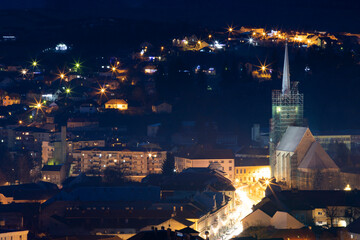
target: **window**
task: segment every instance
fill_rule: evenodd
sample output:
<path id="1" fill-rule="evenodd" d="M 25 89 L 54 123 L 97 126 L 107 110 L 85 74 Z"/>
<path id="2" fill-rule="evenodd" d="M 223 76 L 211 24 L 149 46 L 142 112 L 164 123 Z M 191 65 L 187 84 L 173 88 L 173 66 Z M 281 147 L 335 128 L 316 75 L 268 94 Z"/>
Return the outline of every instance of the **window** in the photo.
<path id="1" fill-rule="evenodd" d="M 231 165 L 232 161 L 232 160 L 230 160 L 229 162 Z"/>
<path id="2" fill-rule="evenodd" d="M 244 175 L 246 173 L 246 169 L 244 169 Z"/>
<path id="3" fill-rule="evenodd" d="M 236 169 L 236 174 L 238 174 L 238 169 Z"/>
<path id="4" fill-rule="evenodd" d="M 233 170 L 232 169 L 232 167 L 229 167 L 229 171 Z"/>
<path id="5" fill-rule="evenodd" d="M 240 169 L 240 174 L 242 174 L 242 169 Z"/>
<path id="6" fill-rule="evenodd" d="M 322 212 L 318 212 L 318 215 L 322 215 Z"/>

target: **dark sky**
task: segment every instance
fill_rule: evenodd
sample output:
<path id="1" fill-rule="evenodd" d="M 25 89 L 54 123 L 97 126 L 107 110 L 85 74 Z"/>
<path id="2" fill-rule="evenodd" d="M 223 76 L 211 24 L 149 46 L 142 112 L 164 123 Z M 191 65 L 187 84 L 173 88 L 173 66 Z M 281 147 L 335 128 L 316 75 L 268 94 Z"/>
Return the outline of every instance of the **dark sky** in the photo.
<path id="1" fill-rule="evenodd" d="M 185 0 L 181 1 L 163 0 L 45 0 L 5 0 L 1 1 L 0 9 L 34 9 L 41 10 L 67 18 L 90 17 L 114 17 L 144 19 L 159 21 L 184 22 L 203 25 L 210 27 L 219 27 L 228 24 L 233 24 L 237 26 L 247 25 L 299 29 L 358 32 L 360 28 L 360 0 L 258 0 L 254 1 L 248 0 Z"/>

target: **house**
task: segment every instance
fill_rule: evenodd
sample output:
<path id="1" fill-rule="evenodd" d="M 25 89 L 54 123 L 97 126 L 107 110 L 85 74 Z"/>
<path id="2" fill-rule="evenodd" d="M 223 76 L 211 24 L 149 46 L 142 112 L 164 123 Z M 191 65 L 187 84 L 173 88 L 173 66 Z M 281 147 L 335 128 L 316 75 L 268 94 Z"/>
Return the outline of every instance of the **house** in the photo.
<path id="1" fill-rule="evenodd" d="M 9 240 L 27 240 L 27 238 L 29 231 L 27 230 L 0 230 L 0 239 Z"/>
<path id="2" fill-rule="evenodd" d="M 214 170 L 210 168 L 189 168 L 176 175 L 163 177 L 155 175 L 150 175 L 143 179 L 142 182 L 147 184 L 159 186 L 161 187 L 161 193 L 162 199 L 170 199 L 180 192 L 190 192 L 194 193 L 199 192 L 205 192 L 211 189 L 212 191 L 221 193 L 225 196 L 229 198 L 229 205 L 230 209 L 233 209 L 235 205 L 235 190 L 236 190 L 229 179 L 223 176 L 223 174 L 217 170 Z"/>
<path id="3" fill-rule="evenodd" d="M 168 103 L 164 102 L 162 103 L 157 105 L 153 105 L 152 108 L 152 112 L 157 113 L 171 113 L 172 111 L 172 105 Z"/>
<path id="4" fill-rule="evenodd" d="M 156 137 L 159 130 L 161 126 L 161 123 L 156 123 L 154 124 L 148 125 L 147 128 L 147 136 L 150 137 Z"/>
<path id="5" fill-rule="evenodd" d="M 10 94 L 3 97 L 2 101 L 2 105 L 4 106 L 8 106 L 16 104 L 20 104 L 20 96 L 19 96 L 16 94 Z"/>
<path id="6" fill-rule="evenodd" d="M 178 231 L 174 231 L 170 228 L 167 229 L 163 228 L 160 230 L 154 228 L 153 230 L 149 231 L 143 231 L 128 239 L 131 240 L 151 240 L 155 239 L 160 240 L 203 240 L 205 239 L 197 235 L 200 233 L 190 228 L 185 228 Z"/>
<path id="7" fill-rule="evenodd" d="M 67 122 L 67 128 L 98 128 L 99 126 L 99 121 L 95 120 L 96 119 L 82 118 L 69 118 Z"/>
<path id="8" fill-rule="evenodd" d="M 271 176 L 271 170 L 269 160 L 269 149 L 265 148 L 255 147 L 250 146 L 248 147 L 244 147 L 238 151 L 235 155 L 235 184 L 252 184 L 257 182 L 261 179 L 269 179 Z"/>
<path id="9" fill-rule="evenodd" d="M 0 203 L 3 205 L 17 203 L 43 203 L 57 193 L 58 189 L 56 185 L 50 183 L 44 182 L 40 182 L 34 183 L 15 185 L 5 186 L 0 187 Z"/>
<path id="10" fill-rule="evenodd" d="M 110 109 L 127 110 L 128 108 L 128 104 L 125 100 L 121 99 L 112 99 L 108 101 L 105 104 L 105 109 Z"/>
<path id="11" fill-rule="evenodd" d="M 351 238 L 349 239 L 360 240 L 360 218 L 356 219 L 355 221 L 348 225 L 347 229 L 349 237 Z"/>
<path id="12" fill-rule="evenodd" d="M 97 112 L 97 105 L 94 103 L 84 103 L 80 105 L 79 109 L 80 113 L 93 114 Z"/>
<path id="13" fill-rule="evenodd" d="M 54 102 L 52 103 L 51 103 L 45 111 L 47 112 L 45 113 L 50 113 L 58 110 L 59 109 L 58 105 Z"/>
<path id="14" fill-rule="evenodd" d="M 42 177 L 43 181 L 45 181 L 53 183 L 59 186 L 60 186 L 65 179 L 66 177 L 66 170 L 64 165 L 45 165 L 41 170 Z"/>
<path id="15" fill-rule="evenodd" d="M 269 179 L 271 176 L 271 170 L 268 158 L 253 159 L 247 158 L 235 158 L 235 183 L 238 184 L 249 184 L 257 182 L 261 179 Z"/>
<path id="16" fill-rule="evenodd" d="M 253 212 L 243 219 L 243 226 L 254 226 L 254 224 L 260 226 L 273 226 L 280 229 L 297 228 L 305 226 L 344 227 L 348 226 L 353 220 L 360 217 L 360 202 L 358 201 L 360 194 L 357 190 L 352 191 L 330 190 L 287 190 L 285 191 L 277 191 L 264 198 L 257 204 L 253 208 Z M 269 217 L 271 218 L 269 222 Z"/>
<path id="17" fill-rule="evenodd" d="M 275 155 L 275 165 L 271 166 L 275 178 L 286 188 L 295 188 L 312 190 L 313 189 L 332 189 L 339 188 L 339 176 L 340 169 L 315 139 L 310 130 L 305 127 L 299 127 L 289 126 L 280 141 L 276 148 Z"/>
<path id="18" fill-rule="evenodd" d="M 175 167 L 177 172 L 181 172 L 188 168 L 207 168 L 212 163 L 219 163 L 222 169 L 221 170 L 227 175 L 225 176 L 231 180 L 234 180 L 234 155 L 231 150 L 227 149 L 206 149 L 201 147 L 193 150 L 185 150 L 181 152 L 175 156 Z"/>

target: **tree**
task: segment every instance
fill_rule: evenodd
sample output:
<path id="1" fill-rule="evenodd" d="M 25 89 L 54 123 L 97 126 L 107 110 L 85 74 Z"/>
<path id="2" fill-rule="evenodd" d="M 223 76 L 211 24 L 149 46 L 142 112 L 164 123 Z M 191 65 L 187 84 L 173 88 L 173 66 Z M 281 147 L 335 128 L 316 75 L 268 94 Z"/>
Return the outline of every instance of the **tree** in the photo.
<path id="1" fill-rule="evenodd" d="M 107 183 L 114 184 L 120 184 L 124 182 L 125 182 L 125 180 L 123 172 L 122 173 L 121 169 L 113 167 L 108 167 L 104 170 L 103 175 L 103 181 Z"/>
<path id="2" fill-rule="evenodd" d="M 6 182 L 14 183 L 16 180 L 16 172 L 15 174 L 16 165 L 14 159 L 8 150 L 5 146 L 0 146 L 0 183 L 3 184 Z"/>
<path id="3" fill-rule="evenodd" d="M 325 210 L 326 214 L 330 221 L 330 227 L 333 227 L 334 219 L 339 216 L 339 211 L 338 207 L 334 206 L 327 206 Z"/>
<path id="4" fill-rule="evenodd" d="M 33 161 L 29 153 L 27 152 L 20 152 L 15 158 L 16 168 L 16 172 L 17 178 L 20 182 L 21 183 L 28 183 L 32 181 L 32 179 L 30 173 L 30 172 L 33 167 Z"/>
<path id="5" fill-rule="evenodd" d="M 168 152 L 165 160 L 162 166 L 162 174 L 168 176 L 173 175 L 175 172 L 175 163 L 174 156 L 173 154 Z"/>

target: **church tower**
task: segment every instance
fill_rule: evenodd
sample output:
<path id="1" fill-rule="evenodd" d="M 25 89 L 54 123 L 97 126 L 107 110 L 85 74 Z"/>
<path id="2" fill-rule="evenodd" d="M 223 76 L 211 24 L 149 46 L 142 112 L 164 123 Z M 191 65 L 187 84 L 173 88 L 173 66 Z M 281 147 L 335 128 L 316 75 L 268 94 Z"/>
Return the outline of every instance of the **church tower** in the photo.
<path id="1" fill-rule="evenodd" d="M 288 47 L 286 42 L 285 49 L 284 62 L 282 82 L 282 90 L 272 90 L 272 117 L 270 121 L 270 164 L 272 171 L 272 176 L 274 176 L 275 157 L 273 156 L 275 152 L 277 144 L 278 144 L 286 130 L 288 126 L 304 126 L 303 109 L 303 94 L 299 93 L 298 88 L 298 82 L 293 82 L 291 87 L 290 84 L 290 73 L 289 68 Z"/>

